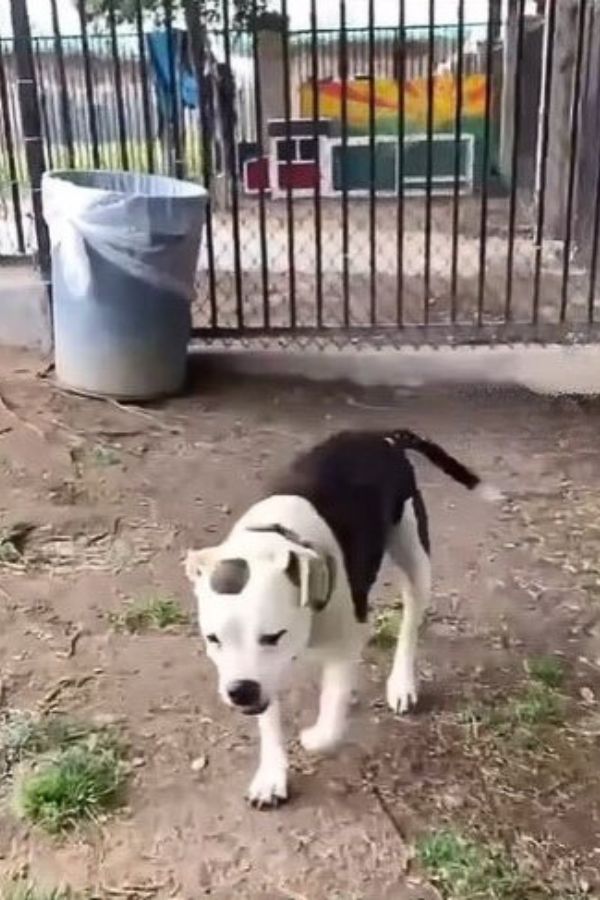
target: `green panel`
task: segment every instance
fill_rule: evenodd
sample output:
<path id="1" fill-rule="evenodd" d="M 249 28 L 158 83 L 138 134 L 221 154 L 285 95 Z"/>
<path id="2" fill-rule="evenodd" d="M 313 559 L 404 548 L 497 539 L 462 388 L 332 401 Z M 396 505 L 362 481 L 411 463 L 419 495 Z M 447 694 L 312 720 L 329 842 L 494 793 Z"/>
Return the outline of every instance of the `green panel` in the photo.
<path id="1" fill-rule="evenodd" d="M 424 181 L 426 177 L 427 167 L 427 141 L 423 140 L 406 142 L 404 146 L 404 177 L 418 178 Z M 433 178 L 447 177 L 454 178 L 455 154 L 455 142 L 452 140 L 432 141 L 432 166 Z M 460 173 L 463 178 L 467 177 L 468 147 L 466 141 L 461 141 L 459 155 Z"/>
<path id="2" fill-rule="evenodd" d="M 343 147 L 334 145 L 332 153 L 332 178 L 334 190 L 341 191 L 345 182 L 347 190 L 370 190 L 370 167 L 371 153 L 369 145 L 347 145 L 344 164 L 343 156 Z M 379 191 L 394 191 L 396 187 L 396 145 L 392 142 L 375 143 L 375 189 Z"/>

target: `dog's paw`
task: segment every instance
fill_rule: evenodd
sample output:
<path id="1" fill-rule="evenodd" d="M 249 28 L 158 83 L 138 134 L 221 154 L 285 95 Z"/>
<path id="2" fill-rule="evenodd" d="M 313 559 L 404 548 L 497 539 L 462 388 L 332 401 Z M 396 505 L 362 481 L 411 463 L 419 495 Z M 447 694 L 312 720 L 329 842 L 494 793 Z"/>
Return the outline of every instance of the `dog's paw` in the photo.
<path id="1" fill-rule="evenodd" d="M 417 705 L 418 693 L 416 681 L 413 673 L 392 673 L 388 679 L 386 692 L 388 705 L 395 714 L 405 714 L 409 712 Z"/>
<path id="2" fill-rule="evenodd" d="M 302 730 L 300 734 L 300 742 L 302 746 L 307 752 L 314 753 L 326 753 L 336 748 L 341 739 L 341 735 L 333 734 L 329 731 L 325 731 L 322 727 L 316 725 Z"/>
<path id="3" fill-rule="evenodd" d="M 288 800 L 286 766 L 261 766 L 256 773 L 248 789 L 247 798 L 251 806 L 257 809 L 271 809 L 280 806 Z"/>

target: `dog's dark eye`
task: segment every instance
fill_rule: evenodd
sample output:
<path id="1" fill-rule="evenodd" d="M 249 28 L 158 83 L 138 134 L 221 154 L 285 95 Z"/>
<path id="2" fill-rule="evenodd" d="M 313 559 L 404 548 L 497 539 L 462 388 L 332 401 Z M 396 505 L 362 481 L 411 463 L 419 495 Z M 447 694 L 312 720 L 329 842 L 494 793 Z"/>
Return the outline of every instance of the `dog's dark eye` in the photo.
<path id="1" fill-rule="evenodd" d="M 276 633 L 260 635 L 259 640 L 259 644 L 262 646 L 276 646 L 284 634 L 285 635 L 287 632 L 286 628 Z"/>
<path id="2" fill-rule="evenodd" d="M 212 633 L 207 635 L 206 636 L 206 641 L 219 647 L 221 643 L 219 639 L 216 634 Z"/>

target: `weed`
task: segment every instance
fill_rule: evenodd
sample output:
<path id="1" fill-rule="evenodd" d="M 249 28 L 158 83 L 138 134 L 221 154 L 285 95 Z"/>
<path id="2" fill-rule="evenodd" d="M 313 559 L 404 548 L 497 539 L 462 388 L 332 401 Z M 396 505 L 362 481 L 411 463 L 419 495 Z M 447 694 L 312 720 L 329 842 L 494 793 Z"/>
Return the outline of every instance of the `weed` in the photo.
<path id="1" fill-rule="evenodd" d="M 161 630 L 171 626 L 184 624 L 187 622 L 187 618 L 178 601 L 169 597 L 153 596 L 130 604 L 124 612 L 111 615 L 111 621 L 115 627 L 134 633 L 150 628 L 155 628 Z"/>
<path id="2" fill-rule="evenodd" d="M 383 650 L 393 648 L 396 644 L 401 622 L 402 614 L 401 610 L 389 609 L 379 614 L 375 619 L 374 632 L 371 638 L 371 644 Z"/>
<path id="3" fill-rule="evenodd" d="M 9 711 L 0 722 L 0 773 L 9 774 L 15 766 L 29 758 L 58 749 L 62 749 L 75 743 L 90 739 L 98 733 L 88 727 L 72 721 L 63 716 L 40 717 L 29 712 L 19 711 Z M 106 735 L 104 741 L 108 740 Z"/>
<path id="4" fill-rule="evenodd" d="M 19 562 L 21 555 L 13 541 L 6 538 L 4 539 L 0 538 L 0 563 L 10 564 Z"/>
<path id="5" fill-rule="evenodd" d="M 507 716 L 520 726 L 532 726 L 559 725 L 563 723 L 565 714 L 565 705 L 564 700 L 559 694 L 540 683 L 534 683 L 527 686 L 524 691 L 507 705 Z"/>
<path id="6" fill-rule="evenodd" d="M 559 688 L 564 684 L 566 673 L 564 663 L 559 657 L 553 656 L 541 656 L 530 658 L 526 664 L 526 668 L 529 675 L 532 680 L 541 684 L 548 688 L 553 689 Z"/>
<path id="7" fill-rule="evenodd" d="M 460 716 L 460 722 L 467 727 L 470 734 L 476 738 L 485 733 L 494 735 L 497 739 L 510 740 L 514 746 L 524 750 L 536 750 L 540 745 L 541 734 L 545 727 L 563 725 L 566 710 L 564 698 L 554 690 L 539 682 L 534 682 L 526 685 L 517 695 L 494 706 L 473 706 L 463 711 Z"/>
<path id="8" fill-rule="evenodd" d="M 92 457 L 95 464 L 101 467 L 108 467 L 118 465 L 120 461 L 119 453 L 114 448 L 102 445 L 98 445 L 93 450 Z"/>
<path id="9" fill-rule="evenodd" d="M 23 555 L 27 538 L 35 527 L 27 523 L 19 523 L 0 531 L 0 564 L 11 564 L 18 563 L 21 559 Z"/>
<path id="10" fill-rule="evenodd" d="M 15 785 L 14 806 L 19 816 L 53 834 L 64 831 L 83 821 L 97 821 L 102 813 L 114 807 L 118 802 L 125 775 L 123 765 L 116 751 L 109 747 L 75 744 L 39 760 L 35 764 L 22 772 Z"/>
<path id="11" fill-rule="evenodd" d="M 467 838 L 452 830 L 441 830 L 426 835 L 416 844 L 417 859 L 429 877 L 440 889 L 444 895 L 452 900 L 520 900 L 527 895 L 525 880 L 515 864 L 502 848 Z"/>

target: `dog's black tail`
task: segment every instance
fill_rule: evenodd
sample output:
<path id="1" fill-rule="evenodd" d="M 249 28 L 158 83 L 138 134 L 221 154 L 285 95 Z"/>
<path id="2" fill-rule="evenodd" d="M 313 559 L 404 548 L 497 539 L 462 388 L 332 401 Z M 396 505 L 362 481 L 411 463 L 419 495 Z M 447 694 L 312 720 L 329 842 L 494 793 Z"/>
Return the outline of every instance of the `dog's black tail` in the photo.
<path id="1" fill-rule="evenodd" d="M 387 442 L 392 443 L 400 449 L 414 451 L 423 455 L 433 464 L 450 477 L 471 491 L 477 492 L 482 498 L 491 501 L 501 499 L 501 494 L 495 487 L 482 481 L 479 476 L 449 454 L 437 444 L 420 436 L 409 430 L 405 429 L 391 432 L 386 436 Z"/>

